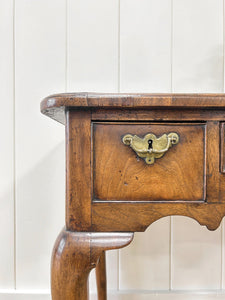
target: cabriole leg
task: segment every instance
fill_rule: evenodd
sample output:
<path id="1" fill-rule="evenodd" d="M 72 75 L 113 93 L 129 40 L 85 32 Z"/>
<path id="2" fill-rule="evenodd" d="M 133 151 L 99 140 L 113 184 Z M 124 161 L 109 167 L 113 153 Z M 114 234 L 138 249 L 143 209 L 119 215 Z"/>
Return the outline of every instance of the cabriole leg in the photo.
<path id="1" fill-rule="evenodd" d="M 121 248 L 129 244 L 133 238 L 133 233 L 102 233 L 74 232 L 63 230 L 62 231 L 57 239 L 53 250 L 51 270 L 51 280 L 52 300 L 88 300 L 88 277 L 92 268 L 96 267 L 99 259 L 105 250 L 116 249 Z M 99 298 L 102 300 L 105 298 Z"/>
<path id="2" fill-rule="evenodd" d="M 97 284 L 98 300 L 106 300 L 107 298 L 107 286 L 106 269 L 106 261 L 105 252 L 104 250 L 99 259 L 99 261 L 96 267 L 96 280 Z"/>

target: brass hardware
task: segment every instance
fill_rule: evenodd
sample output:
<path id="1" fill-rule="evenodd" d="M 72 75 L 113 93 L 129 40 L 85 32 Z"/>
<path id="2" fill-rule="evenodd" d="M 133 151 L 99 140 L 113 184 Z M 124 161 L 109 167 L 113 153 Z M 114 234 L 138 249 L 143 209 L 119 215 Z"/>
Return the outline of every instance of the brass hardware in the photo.
<path id="1" fill-rule="evenodd" d="M 150 133 L 145 135 L 143 139 L 135 135 L 128 134 L 124 136 L 122 140 L 125 145 L 129 145 L 136 153 L 139 157 L 144 158 L 145 162 L 148 164 L 152 164 L 155 162 L 155 158 L 161 158 L 168 150 L 172 145 L 176 145 L 179 141 L 179 137 L 177 133 L 173 133 L 165 134 L 158 138 L 154 135 L 154 134 Z"/>

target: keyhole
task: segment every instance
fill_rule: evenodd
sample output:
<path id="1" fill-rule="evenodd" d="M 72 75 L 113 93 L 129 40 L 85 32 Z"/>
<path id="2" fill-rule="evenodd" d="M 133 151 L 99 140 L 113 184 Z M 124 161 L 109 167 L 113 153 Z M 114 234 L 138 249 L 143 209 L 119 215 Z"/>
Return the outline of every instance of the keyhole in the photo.
<path id="1" fill-rule="evenodd" d="M 149 150 L 153 148 L 152 144 L 153 142 L 152 138 L 151 140 L 150 138 L 148 141 L 148 148 Z"/>

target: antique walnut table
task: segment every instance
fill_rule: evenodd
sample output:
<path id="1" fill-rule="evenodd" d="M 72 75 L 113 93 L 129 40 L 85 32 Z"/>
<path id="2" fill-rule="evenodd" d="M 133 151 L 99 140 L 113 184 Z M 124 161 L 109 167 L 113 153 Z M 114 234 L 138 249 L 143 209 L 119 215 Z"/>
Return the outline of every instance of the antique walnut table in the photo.
<path id="1" fill-rule="evenodd" d="M 122 248 L 132 241 L 134 232 L 143 231 L 153 222 L 165 216 L 181 215 L 193 218 L 210 230 L 214 230 L 219 226 L 225 212 L 225 94 L 109 94 L 75 93 L 52 95 L 43 100 L 41 104 L 42 113 L 64 124 L 66 129 L 66 225 L 58 237 L 53 251 L 51 283 L 53 300 L 88 300 L 88 276 L 91 269 L 96 267 L 99 300 L 106 300 L 105 250 Z"/>

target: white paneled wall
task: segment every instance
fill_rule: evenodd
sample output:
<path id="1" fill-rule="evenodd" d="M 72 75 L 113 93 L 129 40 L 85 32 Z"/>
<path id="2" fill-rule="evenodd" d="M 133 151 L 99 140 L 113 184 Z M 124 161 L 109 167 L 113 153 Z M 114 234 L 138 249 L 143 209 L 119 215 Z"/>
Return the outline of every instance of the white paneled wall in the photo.
<path id="1" fill-rule="evenodd" d="M 171 12 L 172 4 L 172 0 L 140 0 L 121 0 L 120 7 L 120 80 L 121 92 L 171 92 L 171 50 L 172 16 Z"/>
<path id="2" fill-rule="evenodd" d="M 172 53 L 172 92 L 223 92 L 223 2 L 222 0 L 173 0 L 173 24 Z M 209 232 L 206 228 L 202 227 L 195 221 L 188 218 L 176 217 L 172 217 L 171 236 L 171 288 L 179 290 L 189 290 L 220 289 L 222 280 L 221 275 L 223 270 L 222 255 L 221 227 L 214 232 Z"/>
<path id="3" fill-rule="evenodd" d="M 55 238 L 64 222 L 64 155 L 64 128 L 56 123 L 50 122 L 39 113 L 40 99 L 45 95 L 65 90 L 65 10 L 65 0 L 40 0 L 36 1 L 20 0 L 15 2 L 15 129 L 15 171 L 16 185 L 15 189 L 16 211 L 16 284 L 17 289 L 49 288 L 49 260 L 52 246 Z"/>
<path id="4" fill-rule="evenodd" d="M 0 0 L 0 38 L 1 42 L 0 53 L 0 97 L 1 101 L 0 120 L 0 169 L 0 233 L 0 239 L 1 243 L 0 252 L 0 288 L 14 288 L 14 96 L 13 87 L 14 83 L 13 64 L 13 0 Z"/>
<path id="5" fill-rule="evenodd" d="M 173 19 L 172 58 L 172 74 L 173 92 L 223 92 L 223 0 L 173 0 Z"/>
<path id="6" fill-rule="evenodd" d="M 90 91 L 117 92 L 118 84 L 118 30 L 119 0 L 68 0 L 68 17 L 67 22 L 68 26 L 67 31 L 67 71 L 68 89 L 70 91 Z"/>
<path id="7" fill-rule="evenodd" d="M 39 111 L 39 104 L 42 98 L 52 93 L 68 91 L 125 92 L 224 92 L 224 5 L 223 0 L 0 0 L 0 93 L 1 99 L 0 138 L 0 241 L 0 300 L 50 300 L 49 290 L 50 258 L 54 241 L 64 222 L 64 127 L 41 115 Z M 196 221 L 182 217 L 167 217 L 156 222 L 143 233 L 137 233 L 133 242 L 130 246 L 119 251 L 107 252 L 109 299 L 130 300 L 204 300 L 225 299 L 224 252 L 225 231 L 224 224 L 215 232 L 211 232 L 199 226 Z M 92 271 L 90 284 L 93 294 L 91 299 L 96 299 L 96 291 L 94 273 Z"/>
<path id="8" fill-rule="evenodd" d="M 120 290 L 170 290 L 170 217 L 164 218 L 154 223 L 143 233 L 136 233 L 134 240 L 129 247 L 120 250 Z"/>

